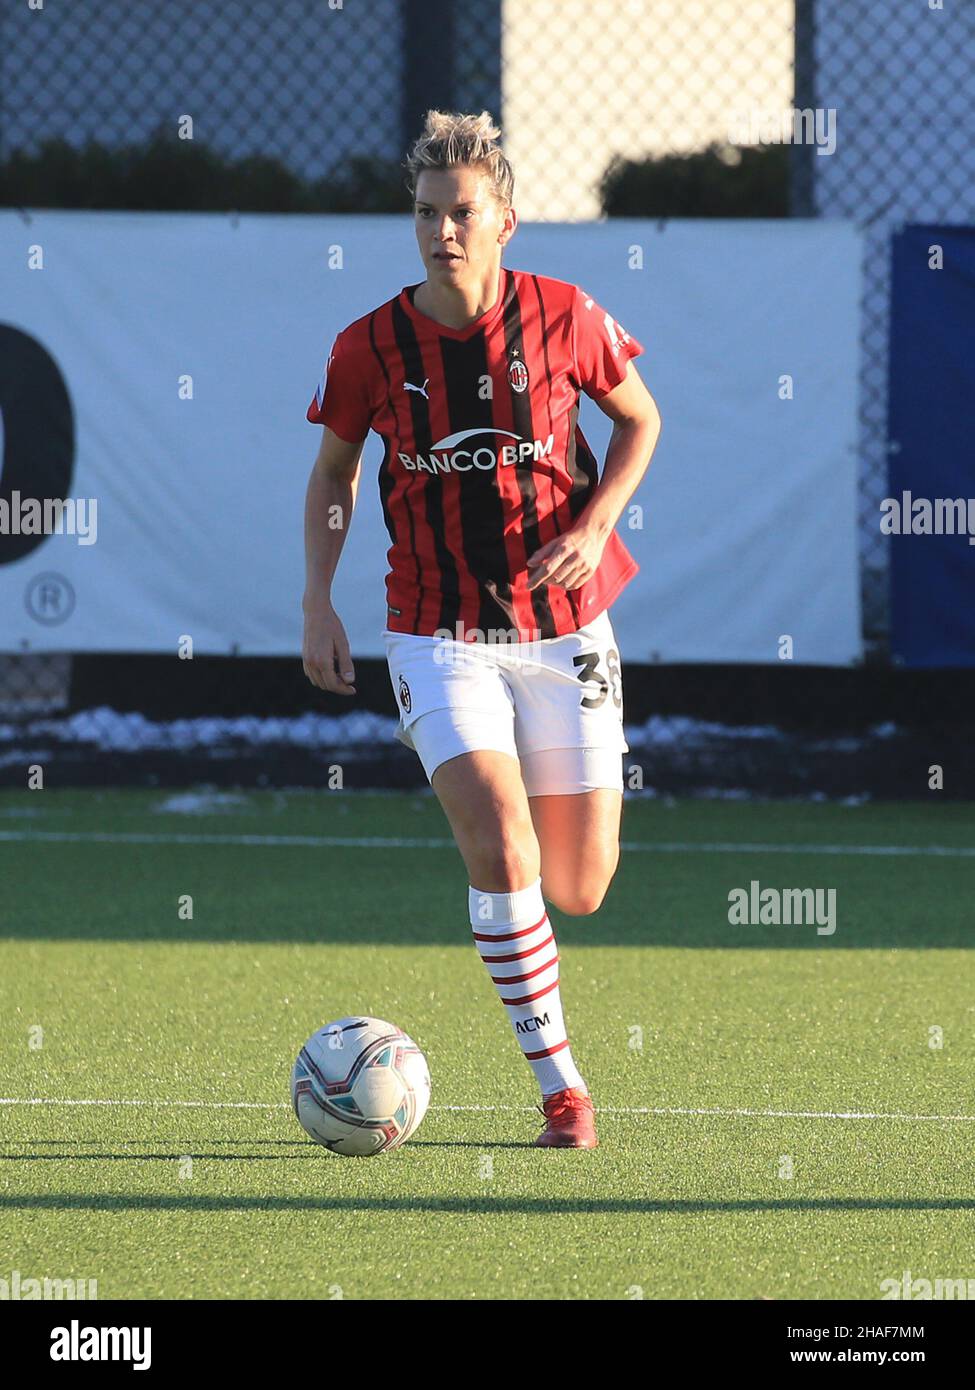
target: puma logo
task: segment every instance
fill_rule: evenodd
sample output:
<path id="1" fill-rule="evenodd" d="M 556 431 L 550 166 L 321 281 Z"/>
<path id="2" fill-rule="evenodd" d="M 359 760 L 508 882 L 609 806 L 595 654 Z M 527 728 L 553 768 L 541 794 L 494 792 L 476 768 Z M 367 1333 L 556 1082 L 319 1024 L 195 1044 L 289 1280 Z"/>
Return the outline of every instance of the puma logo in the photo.
<path id="1" fill-rule="evenodd" d="M 426 378 L 422 386 L 418 386 L 408 382 L 403 382 L 403 389 L 416 391 L 429 401 L 429 397 L 426 389 L 429 383 L 429 378 Z"/>

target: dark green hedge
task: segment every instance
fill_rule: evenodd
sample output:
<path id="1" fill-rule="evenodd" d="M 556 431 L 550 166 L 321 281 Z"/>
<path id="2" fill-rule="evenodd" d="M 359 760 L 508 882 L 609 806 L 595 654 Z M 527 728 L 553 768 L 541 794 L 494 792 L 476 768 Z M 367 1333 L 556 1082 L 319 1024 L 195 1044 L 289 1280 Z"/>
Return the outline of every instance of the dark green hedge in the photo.
<path id="1" fill-rule="evenodd" d="M 140 145 L 109 149 L 94 140 L 79 148 L 62 139 L 45 140 L 36 154 L 14 153 L 0 168 L 0 205 L 33 208 L 287 212 L 407 212 L 411 206 L 403 169 L 396 161 L 365 157 L 349 157 L 337 178 L 304 179 L 278 159 L 259 155 L 230 160 L 204 145 L 158 133 Z M 712 146 L 700 153 L 637 161 L 614 158 L 602 178 L 599 189 L 604 212 L 610 216 L 655 217 L 784 217 L 789 213 L 789 146 L 769 146 L 736 150 Z"/>
<path id="2" fill-rule="evenodd" d="M 760 218 L 789 216 L 789 146 L 725 147 L 710 145 L 705 151 L 684 156 L 671 155 L 640 161 L 613 159 L 600 182 L 602 208 L 608 216 Z"/>

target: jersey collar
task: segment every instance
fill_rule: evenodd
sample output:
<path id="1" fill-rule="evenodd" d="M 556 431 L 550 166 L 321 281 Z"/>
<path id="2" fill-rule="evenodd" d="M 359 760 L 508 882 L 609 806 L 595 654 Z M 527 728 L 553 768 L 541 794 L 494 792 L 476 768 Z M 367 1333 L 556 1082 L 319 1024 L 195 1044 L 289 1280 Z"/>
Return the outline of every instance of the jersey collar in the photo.
<path id="1" fill-rule="evenodd" d="M 410 297 L 409 290 L 415 291 L 420 285 L 404 287 L 399 296 L 400 305 L 406 314 L 422 329 L 455 340 L 462 341 L 491 326 L 501 314 L 506 298 L 509 271 L 502 265 L 499 276 L 498 295 L 494 305 L 466 327 L 462 329 L 454 329 L 440 323 L 416 308 Z"/>

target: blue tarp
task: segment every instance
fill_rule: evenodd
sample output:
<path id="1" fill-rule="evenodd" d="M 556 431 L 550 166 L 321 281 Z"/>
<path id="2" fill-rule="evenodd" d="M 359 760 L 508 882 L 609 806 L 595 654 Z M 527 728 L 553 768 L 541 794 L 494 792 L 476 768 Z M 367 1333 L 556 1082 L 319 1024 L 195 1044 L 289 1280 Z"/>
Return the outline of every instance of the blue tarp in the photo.
<path id="1" fill-rule="evenodd" d="M 975 227 L 908 225 L 893 237 L 889 389 L 889 524 L 899 525 L 900 533 L 891 533 L 891 653 L 911 668 L 975 666 L 975 542 L 975 467 Z M 932 247 L 943 248 L 943 269 L 931 269 Z"/>

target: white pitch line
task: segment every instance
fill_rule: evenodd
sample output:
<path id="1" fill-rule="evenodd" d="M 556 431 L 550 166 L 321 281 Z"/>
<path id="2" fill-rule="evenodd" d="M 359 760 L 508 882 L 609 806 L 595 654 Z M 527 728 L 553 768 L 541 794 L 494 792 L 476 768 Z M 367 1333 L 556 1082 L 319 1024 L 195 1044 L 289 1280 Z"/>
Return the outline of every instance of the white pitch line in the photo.
<path id="1" fill-rule="evenodd" d="M 262 1109 L 275 1108 L 289 1108 L 288 1102 L 221 1102 L 182 1100 L 104 1099 L 12 1098 L 0 1098 L 0 1106 L 35 1106 L 40 1105 L 81 1107 L 116 1106 L 190 1108 L 258 1108 Z"/>
<path id="2" fill-rule="evenodd" d="M 596 1107 L 596 1113 L 626 1115 L 743 1117 L 756 1118 L 907 1121 L 912 1122 L 956 1122 L 975 1123 L 975 1115 L 943 1115 L 849 1111 L 799 1112 L 739 1108 L 623 1107 Z M 0 1106 L 125 1107 L 144 1107 L 210 1109 L 238 1108 L 249 1109 L 292 1109 L 290 1102 L 219 1102 L 196 1100 L 0 1098 Z M 502 1105 L 431 1105 L 433 1111 L 469 1113 L 510 1112 L 530 1112 L 537 1107 Z"/>
<path id="3" fill-rule="evenodd" d="M 446 848 L 455 846 L 451 838 L 361 837 L 295 835 L 203 834 L 165 834 L 130 832 L 92 832 L 0 831 L 0 841 L 28 842 L 32 841 L 122 844 L 210 844 L 252 847 L 283 847 L 422 848 Z"/>
<path id="4" fill-rule="evenodd" d="M 451 838 L 367 837 L 295 835 L 202 834 L 115 832 L 0 831 L 0 842 L 31 843 L 82 843 L 176 845 L 225 845 L 249 847 L 287 847 L 393 849 L 452 849 L 455 843 Z M 782 854 L 899 857 L 975 858 L 975 847 L 928 845 L 856 845 L 737 842 L 635 842 L 623 841 L 620 848 L 625 852 L 663 853 Z"/>

